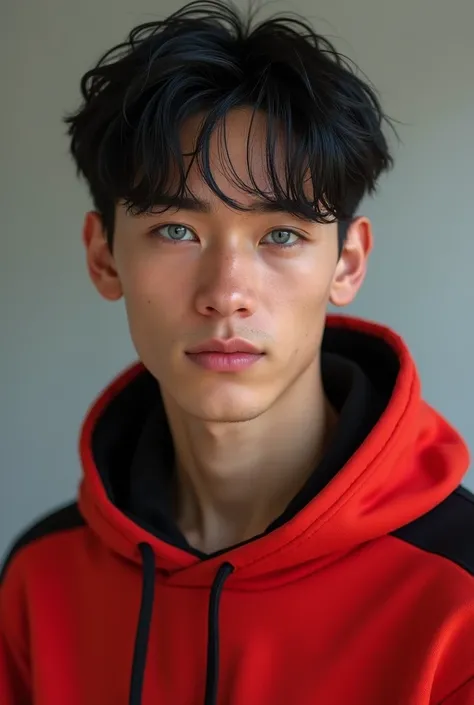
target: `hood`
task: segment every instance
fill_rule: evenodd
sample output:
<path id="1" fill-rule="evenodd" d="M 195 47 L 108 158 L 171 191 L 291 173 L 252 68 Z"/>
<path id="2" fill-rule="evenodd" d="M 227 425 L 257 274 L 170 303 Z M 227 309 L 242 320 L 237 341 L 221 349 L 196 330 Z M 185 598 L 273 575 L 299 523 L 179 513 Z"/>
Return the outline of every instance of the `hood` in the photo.
<path id="1" fill-rule="evenodd" d="M 348 317 L 328 316 L 322 354 L 343 358 L 362 370 L 384 401 L 378 418 L 361 442 L 322 489 L 285 522 L 253 540 L 205 559 L 154 535 L 121 509 L 130 491 L 130 469 L 135 446 L 148 413 L 155 403 L 159 392 L 156 382 L 141 364 L 135 364 L 112 382 L 94 403 L 85 419 L 80 438 L 80 452 L 84 475 L 80 488 L 79 507 L 88 525 L 112 551 L 141 565 L 140 545 L 146 544 L 153 554 L 157 572 L 165 576 L 169 584 L 210 587 L 225 560 L 234 568 L 229 580 L 241 589 L 262 589 L 271 584 L 290 581 L 314 571 L 364 543 L 395 531 L 428 512 L 444 500 L 459 484 L 468 467 L 468 451 L 462 439 L 447 421 L 421 399 L 420 382 L 415 365 L 403 340 L 384 326 Z M 358 409 L 353 406 L 350 416 L 357 417 Z M 335 380 L 329 379 L 326 384 L 334 386 Z M 100 470 L 108 467 L 108 474 Z"/>

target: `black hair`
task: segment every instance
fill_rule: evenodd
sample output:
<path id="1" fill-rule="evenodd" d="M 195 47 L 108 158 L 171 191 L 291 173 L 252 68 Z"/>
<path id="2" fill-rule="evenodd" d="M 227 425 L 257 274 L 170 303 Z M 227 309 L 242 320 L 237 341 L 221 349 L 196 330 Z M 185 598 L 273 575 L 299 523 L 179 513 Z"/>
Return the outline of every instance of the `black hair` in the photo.
<path id="1" fill-rule="evenodd" d="M 237 187 L 261 199 L 276 201 L 285 211 L 319 222 L 341 221 L 340 234 L 352 218 L 363 196 L 374 192 L 379 174 L 392 166 L 392 157 L 382 129 L 384 121 L 391 122 L 383 112 L 374 87 L 357 75 L 356 67 L 303 20 L 293 15 L 280 15 L 255 23 L 255 12 L 241 13 L 230 3 L 216 0 L 195 0 L 163 20 L 145 23 L 131 30 L 126 41 L 108 51 L 81 79 L 82 106 L 65 118 L 71 140 L 70 149 L 78 171 L 87 181 L 96 210 L 100 213 L 111 249 L 113 245 L 115 205 L 121 200 L 134 213 L 143 213 L 164 202 L 179 204 L 182 197 L 190 195 L 186 188 L 186 165 L 179 140 L 183 123 L 192 116 L 204 115 L 192 156 L 209 188 L 231 207 L 244 210 L 244 206 L 231 199 L 217 187 L 210 167 L 209 150 L 211 135 L 230 111 L 243 106 L 267 114 L 267 174 L 273 194 L 263 193 L 252 179 L 249 187 L 230 170 Z M 284 180 L 275 165 L 275 141 L 283 134 L 285 145 Z M 308 177 L 312 187 L 308 195 Z"/>

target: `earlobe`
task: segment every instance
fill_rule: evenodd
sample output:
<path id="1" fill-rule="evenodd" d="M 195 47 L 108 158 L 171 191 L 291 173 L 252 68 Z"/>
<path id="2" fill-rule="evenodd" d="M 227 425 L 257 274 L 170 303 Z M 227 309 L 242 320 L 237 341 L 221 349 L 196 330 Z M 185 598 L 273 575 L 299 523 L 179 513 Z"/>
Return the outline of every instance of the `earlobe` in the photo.
<path id="1" fill-rule="evenodd" d="M 331 287 L 329 300 L 334 306 L 341 307 L 346 306 L 352 303 L 361 287 L 366 275 L 368 260 L 373 244 L 372 230 L 370 220 L 365 217 L 358 217 L 351 222 L 335 272 Z"/>
<path id="2" fill-rule="evenodd" d="M 122 289 L 121 284 L 115 264 L 114 257 L 110 250 L 107 240 L 106 234 L 103 227 L 102 220 L 99 213 L 92 211 L 86 214 L 83 227 L 82 238 L 86 253 L 87 266 L 90 278 L 99 293 L 104 298 L 110 301 L 115 301 L 121 298 L 122 294 Z"/>

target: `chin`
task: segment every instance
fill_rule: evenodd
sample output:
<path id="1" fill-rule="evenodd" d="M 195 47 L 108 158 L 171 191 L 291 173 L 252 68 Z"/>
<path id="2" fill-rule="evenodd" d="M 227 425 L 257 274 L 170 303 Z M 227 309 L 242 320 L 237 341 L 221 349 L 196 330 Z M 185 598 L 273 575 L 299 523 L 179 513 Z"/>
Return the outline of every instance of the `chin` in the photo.
<path id="1" fill-rule="evenodd" d="M 183 410 L 202 421 L 212 423 L 238 423 L 253 420 L 265 412 L 268 406 L 258 393 L 240 389 L 226 390 L 222 389 L 202 394 L 196 393 L 176 400 Z"/>

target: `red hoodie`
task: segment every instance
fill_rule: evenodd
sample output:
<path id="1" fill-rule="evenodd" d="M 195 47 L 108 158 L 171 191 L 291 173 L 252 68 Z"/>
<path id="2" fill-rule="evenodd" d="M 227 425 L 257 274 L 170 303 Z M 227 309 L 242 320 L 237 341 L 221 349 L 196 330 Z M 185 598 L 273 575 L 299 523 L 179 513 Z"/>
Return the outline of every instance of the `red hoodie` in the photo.
<path id="1" fill-rule="evenodd" d="M 313 496 L 300 496 L 290 513 L 254 540 L 205 557 L 166 533 L 166 523 L 157 527 L 130 507 L 132 458 L 156 384 L 140 364 L 133 367 L 109 386 L 89 412 L 80 437 L 84 474 L 78 502 L 48 516 L 19 539 L 6 562 L 0 596 L 0 705 L 393 705 L 474 705 L 474 497 L 459 485 L 469 463 L 465 445 L 453 428 L 421 399 L 418 375 L 404 342 L 387 328 L 347 318 L 329 317 L 323 351 L 362 371 L 383 402 L 370 428 L 337 469 L 320 484 L 326 470 L 316 468 L 312 481 Z M 348 413 L 341 401 L 341 425 L 357 425 L 369 407 L 367 394 Z M 324 382 L 335 396 L 334 379 Z M 344 446 L 340 435 L 332 454 Z"/>

